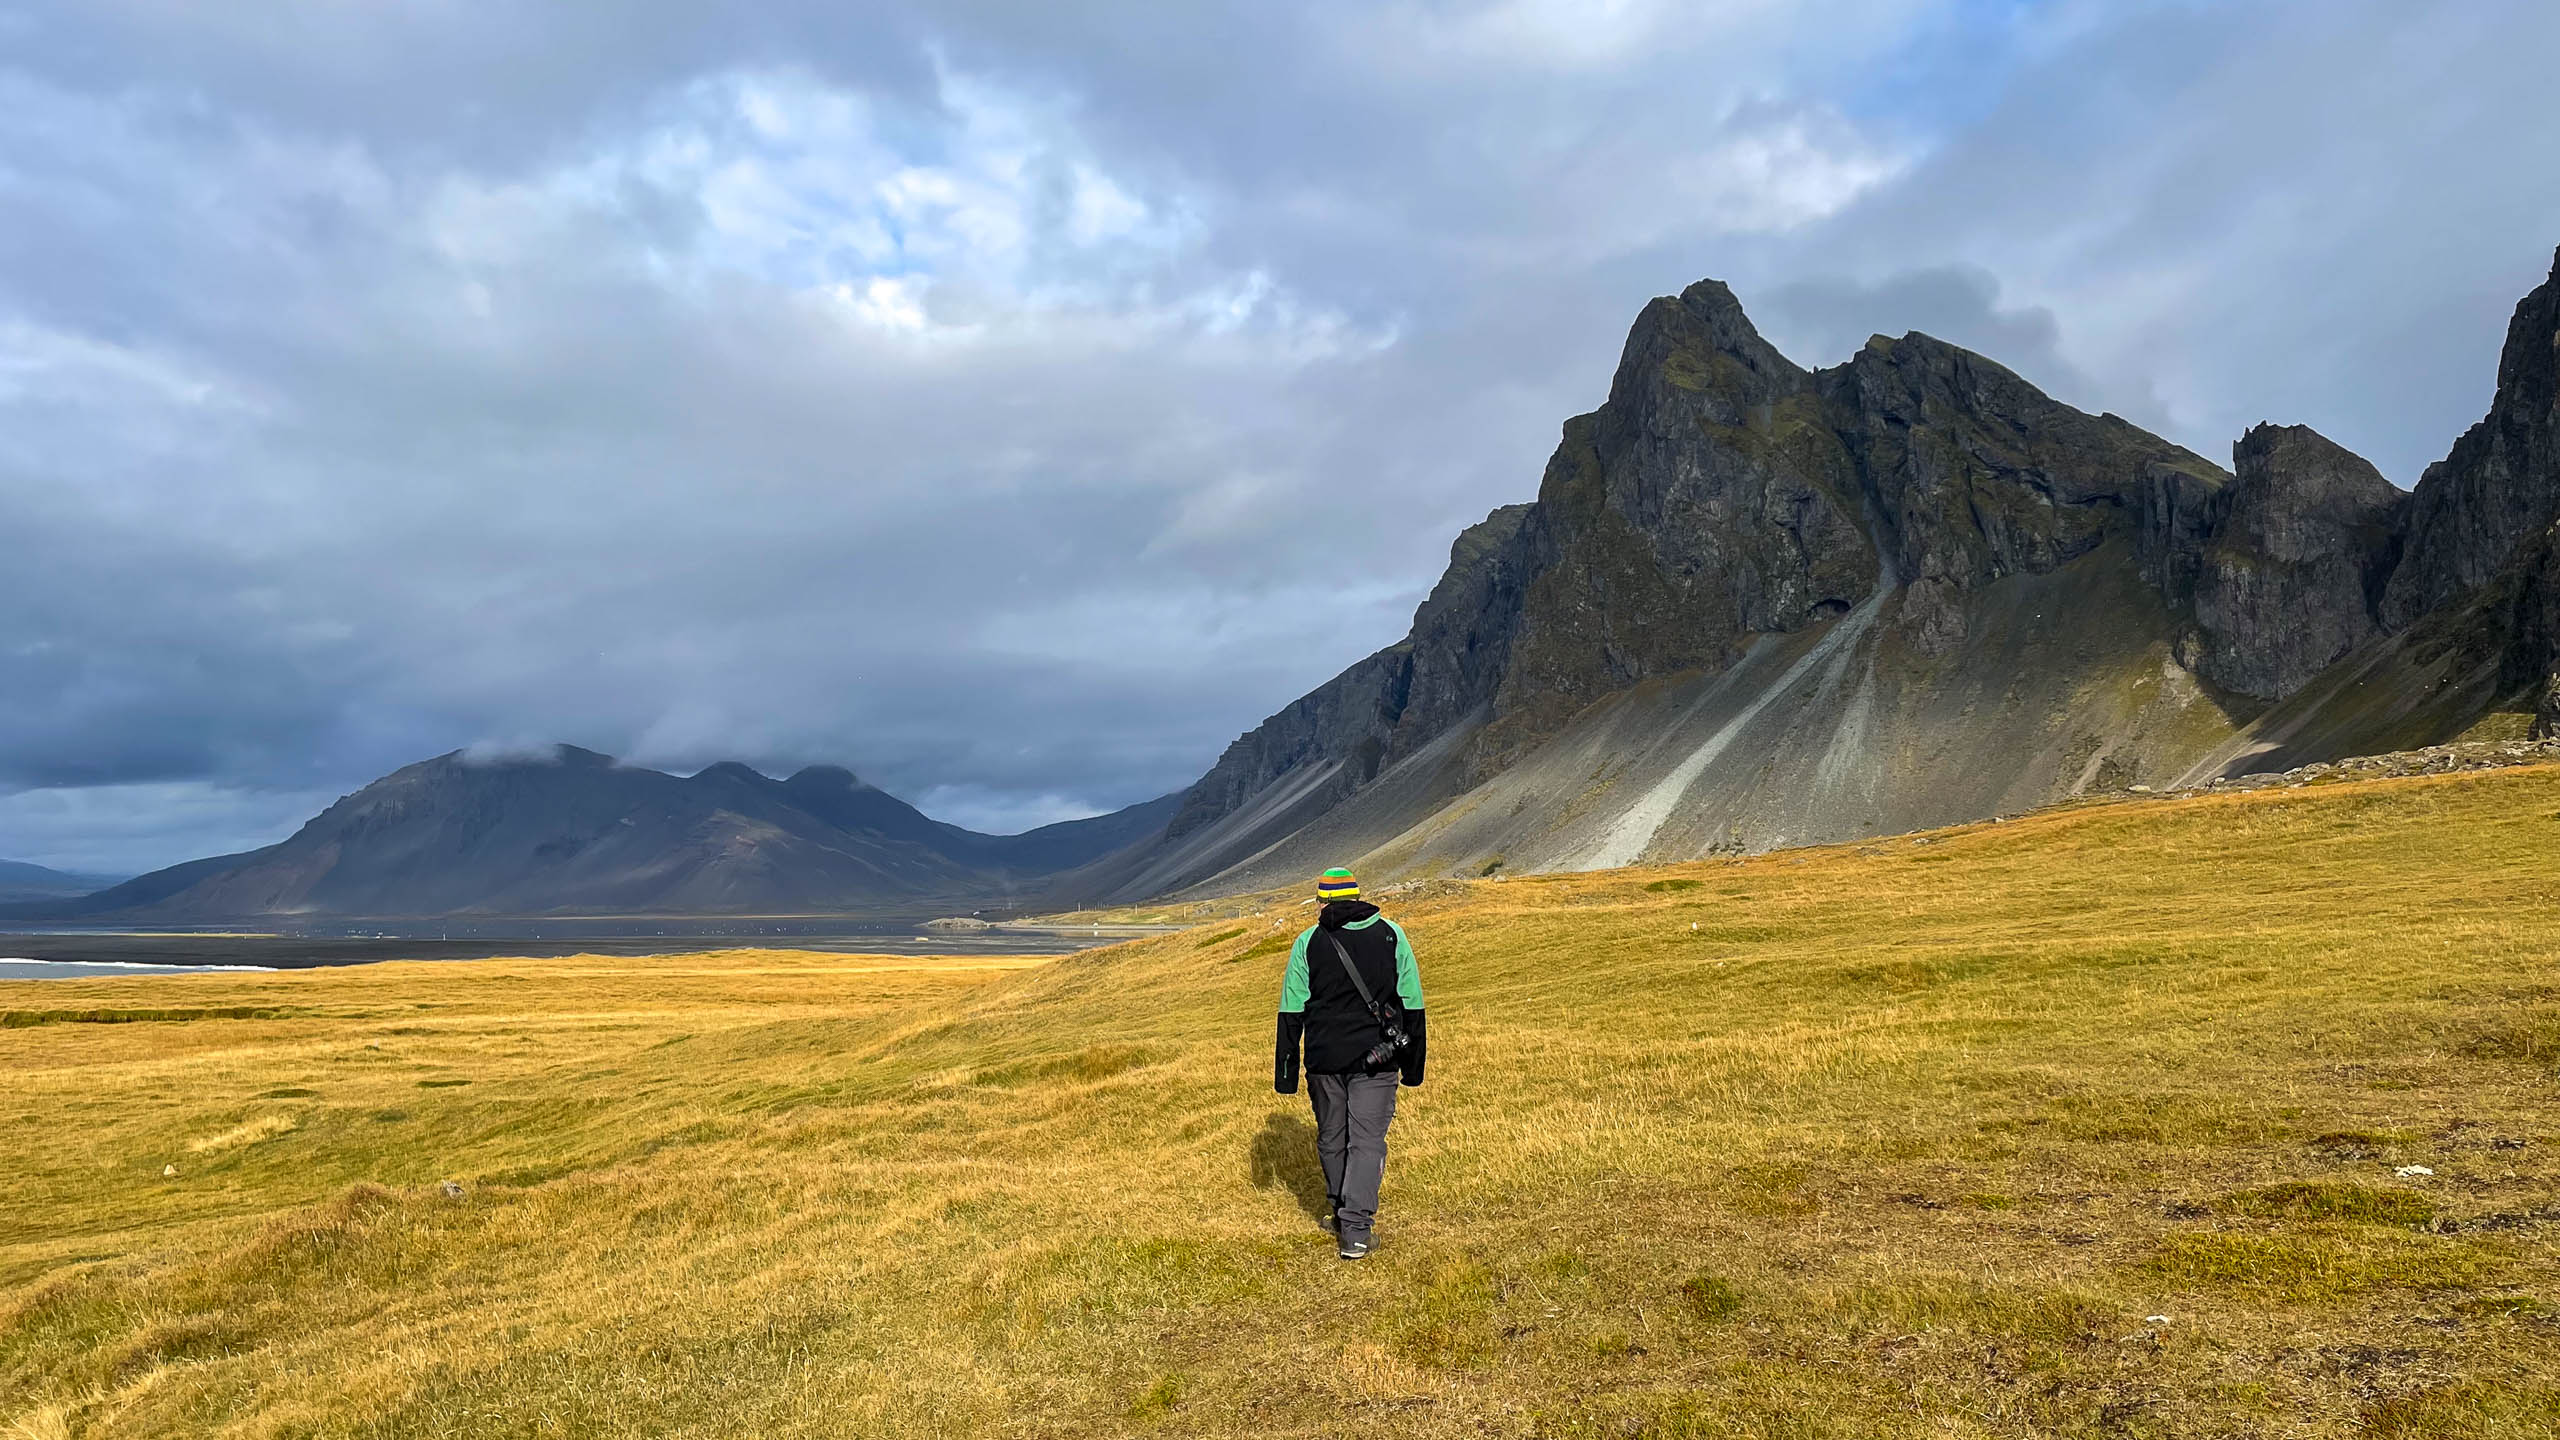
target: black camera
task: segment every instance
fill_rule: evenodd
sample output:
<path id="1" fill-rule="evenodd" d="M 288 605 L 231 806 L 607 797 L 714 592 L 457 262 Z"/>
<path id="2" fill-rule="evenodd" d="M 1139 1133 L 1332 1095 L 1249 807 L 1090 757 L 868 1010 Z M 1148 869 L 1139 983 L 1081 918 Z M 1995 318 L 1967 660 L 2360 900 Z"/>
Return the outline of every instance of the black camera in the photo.
<path id="1" fill-rule="evenodd" d="M 1377 1014 L 1377 1018 L 1386 1038 L 1370 1049 L 1363 1058 L 1364 1069 L 1377 1069 L 1398 1063 L 1398 1053 L 1412 1042 L 1397 1020 L 1388 1014 Z"/>

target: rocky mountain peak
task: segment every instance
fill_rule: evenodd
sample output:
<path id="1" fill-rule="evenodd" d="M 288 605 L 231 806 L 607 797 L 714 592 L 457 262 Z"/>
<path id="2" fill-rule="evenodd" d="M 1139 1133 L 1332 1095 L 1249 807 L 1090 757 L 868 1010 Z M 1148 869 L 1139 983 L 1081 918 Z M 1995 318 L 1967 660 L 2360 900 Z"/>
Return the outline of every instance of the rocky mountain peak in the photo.
<path id="1" fill-rule="evenodd" d="M 1679 308 L 1692 320 L 1710 347 L 1739 360 L 1751 371 L 1790 384 L 1801 383 L 1807 373 L 1775 349 L 1760 334 L 1736 296 L 1724 282 L 1704 278 L 1683 290 L 1678 298 Z"/>
<path id="2" fill-rule="evenodd" d="M 2511 321 L 2507 341 L 2502 351 L 2498 382 L 2500 396 L 2526 408 L 2540 401 L 2540 415 L 2518 415 L 2519 423 L 2548 425 L 2560 420 L 2560 395 L 2555 395 L 2555 373 L 2560 373 L 2560 248 L 2555 248 L 2553 270 L 2544 283 L 2521 302 Z"/>
<path id="3" fill-rule="evenodd" d="M 1603 415 L 1615 413 L 1634 421 L 1664 406 L 1701 409 L 1714 424 L 1742 425 L 1752 409 L 1802 390 L 1810 376 L 1762 338 L 1729 288 L 1719 281 L 1701 280 L 1675 298 L 1656 298 L 1644 307 L 1630 331 Z"/>
<path id="4" fill-rule="evenodd" d="M 2233 446 L 2235 480 L 2227 492 L 2229 532 L 2275 558 L 2289 561 L 2319 558 L 2331 552 L 2311 527 L 2375 523 L 2407 498 L 2369 463 L 2307 426 L 2263 423 L 2250 428 Z"/>
<path id="5" fill-rule="evenodd" d="M 2539 534 L 2560 514 L 2560 252 L 2550 277 L 2522 300 L 2513 314 L 2501 354 L 2496 391 L 2488 415 L 2459 438 L 2445 459 L 2428 468 L 2413 493 L 2404 555 L 2383 599 L 2382 617 L 2394 630 L 2491 579 L 2526 540 Z"/>
<path id="6" fill-rule="evenodd" d="M 1891 339 L 1878 336 L 1848 361 L 1816 377 L 1832 411 L 1830 422 L 1855 462 L 1891 580 L 1914 587 L 1919 603 L 1934 615 L 1920 638 L 1927 647 L 1954 642 L 1949 601 L 2009 575 L 2048 573 L 2119 535 L 2139 536 L 2148 488 L 2183 475 L 2200 494 L 2219 488 L 2220 467 L 2112 415 L 2091 415 L 2051 398 L 2016 373 L 1984 356 L 1918 331 Z"/>
<path id="7" fill-rule="evenodd" d="M 2196 567 L 2192 605 L 2200 639 L 2188 655 L 2198 674 L 2238 694 L 2272 700 L 2292 693 L 2346 653 L 2384 633 L 2378 611 L 2384 587 L 2399 556 L 2398 519 L 2408 498 L 2365 461 L 2307 427 L 2263 424 L 2251 428 L 2234 446 L 2235 479 L 2212 497 Z"/>

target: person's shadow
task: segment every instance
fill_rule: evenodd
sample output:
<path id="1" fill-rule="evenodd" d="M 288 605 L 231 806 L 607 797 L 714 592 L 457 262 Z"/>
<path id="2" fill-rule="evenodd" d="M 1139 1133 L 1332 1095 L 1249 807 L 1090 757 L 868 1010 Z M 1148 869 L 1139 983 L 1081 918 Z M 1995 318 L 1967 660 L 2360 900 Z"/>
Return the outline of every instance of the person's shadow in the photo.
<path id="1" fill-rule="evenodd" d="M 1258 1188 L 1286 1187 L 1309 1218 L 1321 1221 L 1328 1211 L 1322 1171 L 1314 1148 L 1315 1127 L 1307 1117 L 1281 1112 L 1272 1113 L 1249 1147 L 1251 1181 Z"/>

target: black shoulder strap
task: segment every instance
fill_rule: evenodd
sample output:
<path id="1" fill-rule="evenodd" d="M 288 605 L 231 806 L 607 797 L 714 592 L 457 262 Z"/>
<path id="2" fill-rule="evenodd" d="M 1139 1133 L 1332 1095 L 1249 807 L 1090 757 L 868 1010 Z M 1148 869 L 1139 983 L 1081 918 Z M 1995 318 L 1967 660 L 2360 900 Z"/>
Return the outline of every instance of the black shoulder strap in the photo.
<path id="1" fill-rule="evenodd" d="M 1361 976 L 1348 951 L 1337 935 L 1319 926 L 1317 933 L 1330 944 L 1345 972 L 1349 977 L 1367 1009 L 1376 1015 L 1380 1010 L 1379 1004 Z"/>

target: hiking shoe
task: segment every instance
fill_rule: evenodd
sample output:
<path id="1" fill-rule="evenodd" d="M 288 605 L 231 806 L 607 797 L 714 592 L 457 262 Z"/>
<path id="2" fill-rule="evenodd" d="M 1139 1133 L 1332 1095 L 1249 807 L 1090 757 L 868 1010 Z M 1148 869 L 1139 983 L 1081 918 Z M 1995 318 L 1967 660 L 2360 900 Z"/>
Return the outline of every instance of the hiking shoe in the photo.
<path id="1" fill-rule="evenodd" d="M 1366 1233 L 1344 1232 L 1339 1235 L 1338 1254 L 1342 1260 L 1357 1260 L 1365 1257 L 1371 1250 L 1371 1239 Z"/>
<path id="2" fill-rule="evenodd" d="M 1334 1215 L 1329 1213 L 1320 1217 L 1317 1221 L 1319 1228 L 1328 1233 L 1338 1233 L 1339 1225 L 1338 1218 Z"/>

